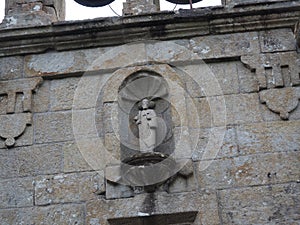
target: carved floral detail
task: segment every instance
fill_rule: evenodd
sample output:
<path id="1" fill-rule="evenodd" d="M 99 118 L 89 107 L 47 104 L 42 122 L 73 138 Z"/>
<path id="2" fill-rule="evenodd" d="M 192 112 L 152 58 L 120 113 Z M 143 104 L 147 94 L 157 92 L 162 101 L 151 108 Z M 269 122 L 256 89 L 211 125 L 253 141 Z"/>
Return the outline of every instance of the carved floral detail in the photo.
<path id="1" fill-rule="evenodd" d="M 298 105 L 300 97 L 300 89 L 298 88 L 294 88 L 288 87 L 290 88 L 274 89 L 270 89 L 262 91 L 259 94 L 261 103 L 265 103 L 268 108 L 272 111 L 280 115 L 281 119 L 285 120 L 289 119 L 289 113 L 296 109 Z"/>
<path id="2" fill-rule="evenodd" d="M 0 95 L 7 96 L 6 115 L 0 115 L 0 137 L 5 139 L 5 146 L 12 147 L 15 143 L 15 139 L 23 134 L 27 126 L 32 124 L 32 114 L 30 113 L 32 109 L 32 93 L 42 81 L 42 78 L 31 78 L 27 79 L 20 79 L 16 80 L 4 81 L 0 82 Z M 22 101 L 22 112 L 15 112 L 16 104 L 16 100 L 17 94 L 23 94 Z"/>

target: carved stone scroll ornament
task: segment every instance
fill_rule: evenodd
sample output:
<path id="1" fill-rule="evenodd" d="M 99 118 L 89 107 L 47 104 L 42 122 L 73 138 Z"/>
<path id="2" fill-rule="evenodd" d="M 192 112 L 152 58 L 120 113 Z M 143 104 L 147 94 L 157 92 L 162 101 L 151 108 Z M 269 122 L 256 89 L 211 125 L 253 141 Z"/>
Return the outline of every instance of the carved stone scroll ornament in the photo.
<path id="1" fill-rule="evenodd" d="M 42 78 L 30 78 L 28 79 L 22 79 L 6 81 L 0 82 L 0 95 L 7 97 L 6 114 L 4 115 L 0 115 L 0 137 L 4 139 L 6 146 L 11 147 L 15 144 L 15 139 L 23 134 L 27 126 L 32 124 L 32 116 L 31 112 L 32 108 L 32 93 L 42 81 Z M 22 94 L 22 112 L 16 112 L 16 102 L 17 94 Z"/>

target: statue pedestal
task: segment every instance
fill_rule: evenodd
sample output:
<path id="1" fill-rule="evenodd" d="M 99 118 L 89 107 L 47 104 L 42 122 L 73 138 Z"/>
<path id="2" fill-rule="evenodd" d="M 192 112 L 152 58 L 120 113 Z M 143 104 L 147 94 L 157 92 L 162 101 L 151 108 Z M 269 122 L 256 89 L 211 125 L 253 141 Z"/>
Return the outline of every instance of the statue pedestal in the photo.
<path id="1" fill-rule="evenodd" d="M 133 156 L 124 160 L 121 169 L 121 175 L 124 182 L 133 187 L 144 187 L 145 191 L 150 192 L 155 191 L 157 187 L 161 185 L 174 175 L 176 168 L 176 162 L 171 158 L 167 155 L 161 153 L 155 152 L 150 153 L 140 153 Z"/>

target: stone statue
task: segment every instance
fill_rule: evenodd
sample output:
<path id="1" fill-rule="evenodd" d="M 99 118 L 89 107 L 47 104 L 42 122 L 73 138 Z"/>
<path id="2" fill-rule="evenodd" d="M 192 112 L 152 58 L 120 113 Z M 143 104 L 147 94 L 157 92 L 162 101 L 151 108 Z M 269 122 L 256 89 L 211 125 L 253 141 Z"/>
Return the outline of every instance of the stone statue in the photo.
<path id="1" fill-rule="evenodd" d="M 139 110 L 138 114 L 135 118 L 136 124 L 138 125 L 139 135 L 139 139 L 140 151 L 145 153 L 146 152 L 153 152 L 155 147 L 156 147 L 156 139 L 158 123 L 157 118 L 156 112 L 152 109 L 155 107 L 155 103 L 147 99 L 143 99 L 139 108 Z"/>

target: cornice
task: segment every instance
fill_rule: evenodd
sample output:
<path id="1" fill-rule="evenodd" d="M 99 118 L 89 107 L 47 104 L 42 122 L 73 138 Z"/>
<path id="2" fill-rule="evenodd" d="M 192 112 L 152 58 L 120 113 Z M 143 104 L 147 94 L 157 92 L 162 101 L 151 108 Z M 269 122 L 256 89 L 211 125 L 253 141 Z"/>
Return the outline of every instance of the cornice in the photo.
<path id="1" fill-rule="evenodd" d="M 136 41 L 147 40 L 166 40 L 188 38 L 196 36 L 255 31 L 266 29 L 283 28 L 293 28 L 299 19 L 300 15 L 300 1 L 292 1 L 266 4 L 248 5 L 232 8 L 227 6 L 214 7 L 190 10 L 180 10 L 176 12 L 170 12 L 164 11 L 147 15 L 101 18 L 91 20 L 77 21 L 69 21 L 54 23 L 49 26 L 41 26 L 0 30 L 0 56 L 20 55 L 27 54 L 40 53 L 49 50 L 64 51 L 83 48 L 100 47 L 119 45 Z"/>

